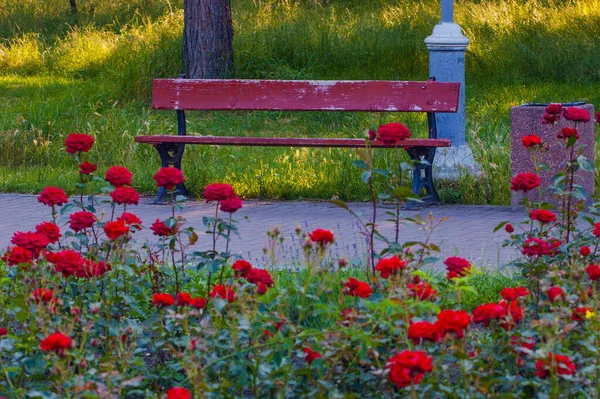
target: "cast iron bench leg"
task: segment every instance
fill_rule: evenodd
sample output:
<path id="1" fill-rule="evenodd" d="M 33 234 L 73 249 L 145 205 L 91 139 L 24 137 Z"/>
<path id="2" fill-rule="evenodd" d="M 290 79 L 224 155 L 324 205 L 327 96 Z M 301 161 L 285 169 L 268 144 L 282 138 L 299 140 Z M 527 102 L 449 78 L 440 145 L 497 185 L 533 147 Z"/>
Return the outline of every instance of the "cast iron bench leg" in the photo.
<path id="1" fill-rule="evenodd" d="M 181 170 L 181 160 L 184 152 L 185 144 L 167 143 L 163 143 L 154 145 L 159 154 L 161 161 L 161 167 L 167 167 L 172 166 L 180 170 Z M 169 200 L 167 197 L 167 191 L 164 187 L 160 187 L 153 203 L 156 204 L 162 204 Z M 185 183 L 179 183 L 174 190 L 174 196 L 180 196 L 189 197 L 189 193 L 184 184 Z"/>
<path id="2" fill-rule="evenodd" d="M 432 168 L 436 147 L 415 147 L 407 150 L 414 164 L 412 192 L 419 196 L 423 188 L 428 195 L 420 198 L 421 202 L 413 201 L 409 200 L 406 206 L 406 209 L 415 209 L 426 205 L 439 204 L 440 200 L 433 183 L 433 173 Z"/>

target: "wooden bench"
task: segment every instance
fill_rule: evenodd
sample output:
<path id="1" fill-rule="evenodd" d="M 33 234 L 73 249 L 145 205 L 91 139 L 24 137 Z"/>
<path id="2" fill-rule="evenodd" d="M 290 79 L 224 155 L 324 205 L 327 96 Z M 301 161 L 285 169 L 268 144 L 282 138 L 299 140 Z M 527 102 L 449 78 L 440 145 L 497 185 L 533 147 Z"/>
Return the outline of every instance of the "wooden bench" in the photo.
<path id="1" fill-rule="evenodd" d="M 432 166 L 436 147 L 451 147 L 450 139 L 437 139 L 436 112 L 456 112 L 458 107 L 459 83 L 437 82 L 432 79 L 425 82 L 385 81 L 287 81 L 265 80 L 194 80 L 181 78 L 175 79 L 154 79 L 153 84 L 153 109 L 164 110 L 176 110 L 178 123 L 178 135 L 136 136 L 135 142 L 153 144 L 160 156 L 162 167 L 173 166 L 179 169 L 186 144 L 241 146 L 320 147 L 363 148 L 366 141 L 362 138 L 299 138 L 186 136 L 185 110 L 224 111 L 320 111 L 399 112 L 426 112 L 428 119 L 428 139 L 405 139 L 396 145 L 406 150 L 414 162 L 414 170 L 412 191 L 419 196 L 423 189 L 427 194 L 422 198 L 423 204 L 440 203 L 433 182 Z M 154 203 L 163 203 L 166 193 L 165 188 L 160 188 Z M 183 183 L 176 188 L 177 195 L 189 196 L 187 190 Z M 372 148 L 391 148 L 378 141 L 373 141 Z"/>

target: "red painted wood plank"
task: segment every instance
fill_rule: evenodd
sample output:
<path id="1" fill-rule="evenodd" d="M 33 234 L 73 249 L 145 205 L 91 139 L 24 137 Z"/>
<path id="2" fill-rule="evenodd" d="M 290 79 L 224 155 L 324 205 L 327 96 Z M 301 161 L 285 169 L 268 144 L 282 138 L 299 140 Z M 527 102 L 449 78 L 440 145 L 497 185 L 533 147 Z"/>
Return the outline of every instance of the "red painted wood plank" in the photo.
<path id="1" fill-rule="evenodd" d="M 157 136 L 139 136 L 135 137 L 135 142 L 152 144 L 169 143 L 201 144 L 208 145 L 241 146 L 263 146 L 286 147 L 325 147 L 348 148 L 365 148 L 365 139 L 359 139 L 321 138 L 322 139 L 308 138 L 276 138 L 254 137 L 233 137 L 211 136 L 181 136 L 159 135 Z M 450 147 L 452 142 L 448 139 L 407 139 L 399 142 L 396 146 L 400 148 L 425 147 Z M 377 148 L 393 148 L 393 146 L 388 146 L 378 141 L 372 142 L 372 147 Z"/>
<path id="2" fill-rule="evenodd" d="M 153 109 L 209 110 L 264 110 L 313 111 L 365 111 L 388 112 L 457 112 L 460 83 L 448 82 L 364 81 L 288 81 L 266 80 L 230 80 L 154 79 L 153 84 Z"/>

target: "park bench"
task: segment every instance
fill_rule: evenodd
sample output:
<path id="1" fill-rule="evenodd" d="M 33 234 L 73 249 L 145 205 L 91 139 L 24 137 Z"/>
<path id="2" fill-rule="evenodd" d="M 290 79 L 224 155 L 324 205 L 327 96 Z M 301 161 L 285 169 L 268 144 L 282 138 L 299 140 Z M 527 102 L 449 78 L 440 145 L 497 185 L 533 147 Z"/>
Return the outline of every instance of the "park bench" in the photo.
<path id="1" fill-rule="evenodd" d="M 134 141 L 153 145 L 159 153 L 162 167 L 173 166 L 179 169 L 186 144 L 234 146 L 317 147 L 365 148 L 364 138 L 309 138 L 190 136 L 186 134 L 185 110 L 222 111 L 320 111 L 383 112 L 427 112 L 428 139 L 414 138 L 401 141 L 395 146 L 405 149 L 414 163 L 412 191 L 419 196 L 424 189 L 426 194 L 422 199 L 421 204 L 439 203 L 439 197 L 434 187 L 432 168 L 436 147 L 451 147 L 450 139 L 437 139 L 436 112 L 456 112 L 458 107 L 459 83 L 437 82 L 433 79 L 423 82 L 395 81 L 290 81 L 268 80 L 208 80 L 186 79 L 180 77 L 176 79 L 154 79 L 152 109 L 165 110 L 176 110 L 178 123 L 178 135 L 137 136 Z M 161 203 L 165 200 L 166 191 L 161 187 L 154 202 Z M 176 188 L 177 195 L 189 196 L 183 183 Z M 372 148 L 391 148 L 381 142 L 373 141 Z"/>

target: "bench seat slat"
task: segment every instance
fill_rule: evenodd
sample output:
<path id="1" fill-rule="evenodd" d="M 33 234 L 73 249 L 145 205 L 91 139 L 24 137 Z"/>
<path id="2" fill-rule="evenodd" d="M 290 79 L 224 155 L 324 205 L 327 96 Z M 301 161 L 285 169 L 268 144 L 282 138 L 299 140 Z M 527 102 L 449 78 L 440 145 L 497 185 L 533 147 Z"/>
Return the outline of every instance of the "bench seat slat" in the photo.
<path id="1" fill-rule="evenodd" d="M 423 82 L 401 81 L 295 81 L 220 79 L 153 79 L 153 109 L 198 110 L 257 110 L 280 111 L 346 111 L 385 112 L 456 112 L 459 100 L 459 83 L 430 81 Z"/>
<path id="2" fill-rule="evenodd" d="M 135 141 L 139 143 L 157 144 L 168 143 L 174 143 L 235 146 L 262 146 L 285 147 L 324 147 L 347 148 L 365 148 L 365 139 L 313 138 L 277 138 L 255 137 L 234 137 L 212 136 L 179 136 L 159 135 L 157 136 L 139 136 L 135 137 Z M 430 147 L 450 147 L 452 142 L 448 139 L 409 139 L 401 141 L 397 144 L 397 148 Z M 377 148 L 392 148 L 378 141 L 372 142 L 372 147 Z"/>

